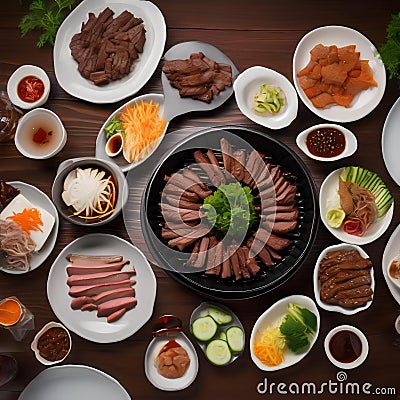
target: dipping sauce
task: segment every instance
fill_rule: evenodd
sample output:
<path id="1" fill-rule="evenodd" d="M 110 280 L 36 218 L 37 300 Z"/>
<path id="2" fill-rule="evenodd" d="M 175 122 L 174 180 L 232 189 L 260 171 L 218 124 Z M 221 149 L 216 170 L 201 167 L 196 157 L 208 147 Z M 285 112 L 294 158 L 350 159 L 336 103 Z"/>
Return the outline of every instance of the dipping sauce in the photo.
<path id="1" fill-rule="evenodd" d="M 9 297 L 0 303 L 0 325 L 7 326 L 11 326 L 16 324 L 20 320 L 22 313 L 22 308 L 19 302 Z"/>
<path id="2" fill-rule="evenodd" d="M 389 268 L 389 273 L 392 278 L 396 279 L 400 279 L 400 260 L 396 258 L 392 261 L 392 262 Z"/>
<path id="3" fill-rule="evenodd" d="M 18 95 L 21 100 L 28 103 L 32 103 L 37 101 L 43 96 L 44 92 L 44 84 L 40 78 L 30 75 L 21 80 L 18 85 L 17 90 Z"/>
<path id="4" fill-rule="evenodd" d="M 333 335 L 329 342 L 329 350 L 331 354 L 338 362 L 345 363 L 352 363 L 361 356 L 362 350 L 362 343 L 360 339 L 357 334 L 351 331 L 347 330 L 343 330 L 338 332 Z"/>
<path id="5" fill-rule="evenodd" d="M 118 154 L 122 148 L 123 143 L 122 142 L 122 136 L 119 134 L 115 134 L 108 140 L 107 145 L 107 151 L 110 156 L 113 156 Z"/>
<path id="6" fill-rule="evenodd" d="M 341 154 L 345 150 L 346 144 L 346 139 L 344 134 L 339 130 L 335 128 L 318 128 L 308 134 L 306 140 L 306 145 L 310 153 L 316 156 L 326 158 L 330 158 L 335 157 Z"/>
<path id="7" fill-rule="evenodd" d="M 160 351 L 158 355 L 154 361 L 154 365 L 157 369 L 158 373 L 165 378 L 174 379 L 182 377 L 186 372 L 189 367 L 190 363 L 190 359 L 188 354 L 186 350 L 178 343 L 174 340 L 169 340 Z"/>
<path id="8" fill-rule="evenodd" d="M 49 329 L 41 335 L 38 341 L 37 346 L 40 356 L 49 361 L 56 361 L 61 360 L 67 355 L 70 348 L 70 342 L 68 334 L 63 328 L 58 327 L 54 327 Z"/>

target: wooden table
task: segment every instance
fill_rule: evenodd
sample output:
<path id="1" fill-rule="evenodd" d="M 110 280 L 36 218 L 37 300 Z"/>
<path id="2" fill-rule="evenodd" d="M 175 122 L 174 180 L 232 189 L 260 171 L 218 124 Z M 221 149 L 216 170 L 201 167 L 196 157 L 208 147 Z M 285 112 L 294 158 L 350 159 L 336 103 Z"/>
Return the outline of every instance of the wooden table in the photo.
<path id="1" fill-rule="evenodd" d="M 191 312 L 204 298 L 171 279 L 162 269 L 154 268 L 158 285 L 157 297 L 153 316 L 147 324 L 128 340 L 113 344 L 95 344 L 73 334 L 73 349 L 65 363 L 89 365 L 103 370 L 119 380 L 134 399 L 202 399 L 206 398 L 233 399 L 258 399 L 257 385 L 267 377 L 269 383 L 313 382 L 317 384 L 336 380 L 337 369 L 326 358 L 323 347 L 324 337 L 332 327 L 341 324 L 352 324 L 362 329 L 368 337 L 370 348 L 368 359 L 361 367 L 348 372 L 348 382 L 370 382 L 373 388 L 395 388 L 399 395 L 400 337 L 395 333 L 393 325 L 400 307 L 390 294 L 382 274 L 381 261 L 385 245 L 400 220 L 400 211 L 397 206 L 388 231 L 374 243 L 364 246 L 375 266 L 376 292 L 372 307 L 352 317 L 321 310 L 321 331 L 315 347 L 301 363 L 275 373 L 262 373 L 251 361 L 247 342 L 244 354 L 230 366 L 222 368 L 211 366 L 199 350 L 199 371 L 196 381 L 184 391 L 172 393 L 162 392 L 153 387 L 145 377 L 143 365 L 145 350 L 151 338 L 152 324 L 157 316 L 166 313 L 174 313 L 184 321 L 184 331 L 188 334 L 188 323 Z M 398 3 L 394 1 L 377 2 L 370 0 L 360 2 L 338 1 L 324 2 L 288 0 L 284 2 L 202 1 L 156 0 L 168 27 L 166 49 L 179 42 L 197 40 L 208 42 L 218 47 L 232 59 L 240 71 L 254 65 L 263 65 L 277 70 L 292 80 L 292 58 L 296 45 L 303 35 L 318 26 L 329 25 L 349 26 L 361 32 L 377 45 L 385 41 L 385 28 L 392 13 L 398 12 Z M 61 161 L 73 157 L 94 155 L 95 140 L 100 127 L 111 112 L 122 104 L 96 105 L 72 97 L 62 90 L 55 79 L 51 47 L 36 48 L 37 34 L 30 34 L 21 40 L 18 23 L 28 8 L 15 1 L 0 1 L 0 89 L 5 89 L 8 77 L 21 64 L 35 64 L 44 68 L 50 76 L 52 89 L 46 106 L 60 116 L 68 132 L 68 142 L 62 152 L 48 161 L 36 161 L 25 158 L 18 153 L 13 143 L 0 144 L 0 178 L 7 180 L 21 180 L 34 185 L 49 195 L 57 167 Z M 358 136 L 359 149 L 351 159 L 330 163 L 320 163 L 309 159 L 298 150 L 295 144 L 296 133 L 321 121 L 299 101 L 298 117 L 289 127 L 277 132 L 270 132 L 252 123 L 240 113 L 233 97 L 221 107 L 209 113 L 195 113 L 176 118 L 169 127 L 169 132 L 183 128 L 202 128 L 217 125 L 233 124 L 254 128 L 270 134 L 296 151 L 308 166 L 318 186 L 331 171 L 349 163 L 362 165 L 376 171 L 387 183 L 397 203 L 400 199 L 399 190 L 386 171 L 380 150 L 381 132 L 387 114 L 398 95 L 398 81 L 388 81 L 384 97 L 376 109 L 363 119 L 345 125 Z M 97 229 L 77 227 L 60 218 L 59 236 L 54 251 L 41 267 L 27 275 L 0 274 L 0 299 L 15 294 L 34 313 L 37 330 L 55 317 L 46 297 L 46 283 L 49 270 L 58 253 L 72 240 Z M 338 241 L 320 224 L 315 245 L 302 267 L 290 280 L 275 291 L 253 299 L 237 301 L 224 301 L 240 318 L 249 337 L 253 325 L 259 315 L 278 299 L 293 294 L 303 294 L 313 297 L 312 277 L 314 265 L 321 249 Z M 20 343 L 15 342 L 7 331 L 0 329 L 0 353 L 12 354 L 18 361 L 20 369 L 16 380 L 0 388 L 0 400 L 17 399 L 21 391 L 44 367 L 36 361 L 30 349 L 31 335 Z M 101 230 L 129 240 L 121 216 Z M 159 67 L 138 95 L 151 92 L 162 93 Z M 283 397 L 275 390 L 271 398 Z M 321 398 L 334 398 L 326 393 Z M 384 398 L 399 398 L 392 394 Z"/>

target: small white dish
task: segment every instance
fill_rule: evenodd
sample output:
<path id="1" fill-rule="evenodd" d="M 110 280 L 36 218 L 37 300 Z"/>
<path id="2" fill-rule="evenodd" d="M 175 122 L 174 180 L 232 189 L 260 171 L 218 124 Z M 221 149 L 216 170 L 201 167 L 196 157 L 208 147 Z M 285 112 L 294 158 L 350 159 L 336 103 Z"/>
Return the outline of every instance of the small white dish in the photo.
<path id="1" fill-rule="evenodd" d="M 396 318 L 395 323 L 395 329 L 399 335 L 400 333 L 400 315 Z"/>
<path id="2" fill-rule="evenodd" d="M 387 274 L 389 278 L 392 282 L 397 288 L 399 291 L 400 289 L 400 279 L 393 277 L 391 273 L 390 274 L 390 269 L 392 264 L 395 260 L 396 259 L 398 264 L 400 262 L 400 258 L 398 254 L 396 257 L 395 257 L 388 263 L 387 268 Z"/>
<path id="3" fill-rule="evenodd" d="M 335 124 L 327 123 L 312 126 L 299 133 L 296 139 L 296 143 L 299 148 L 309 157 L 316 160 L 326 162 L 332 161 L 336 161 L 343 158 L 348 157 L 355 153 L 357 149 L 357 139 L 353 133 L 345 127 Z M 307 136 L 312 132 L 319 129 L 325 129 L 330 128 L 336 129 L 340 131 L 344 134 L 346 144 L 344 149 L 342 153 L 334 157 L 320 157 L 315 155 L 310 152 L 306 144 Z"/>
<path id="4" fill-rule="evenodd" d="M 191 385 L 196 378 L 199 366 L 198 363 L 198 359 L 196 351 L 193 345 L 187 336 L 182 332 L 177 332 L 173 333 L 169 333 L 161 336 L 155 336 L 150 343 L 146 351 L 145 358 L 145 374 L 149 381 L 157 388 L 166 391 L 175 391 L 182 390 Z M 179 378 L 171 379 L 164 377 L 158 373 L 157 369 L 154 364 L 154 361 L 162 348 L 170 340 L 174 340 L 186 350 L 190 359 L 190 364 L 187 370 L 183 376 Z"/>
<path id="5" fill-rule="evenodd" d="M 296 90 L 288 79 L 281 74 L 271 69 L 261 66 L 254 66 L 243 71 L 236 79 L 233 85 L 236 101 L 241 112 L 249 119 L 258 124 L 271 129 L 280 129 L 289 125 L 296 118 L 298 109 L 298 100 Z M 267 113 L 260 113 L 254 110 L 255 105 L 254 100 L 254 96 L 258 92 L 261 85 L 264 84 L 280 87 L 285 95 L 285 103 L 281 110 L 275 114 Z"/>
<path id="6" fill-rule="evenodd" d="M 299 362 L 309 353 L 316 341 L 319 333 L 320 325 L 320 316 L 316 305 L 312 299 L 306 296 L 300 295 L 294 295 L 281 299 L 264 312 L 257 320 L 252 330 L 250 340 L 250 354 L 253 361 L 258 368 L 264 371 L 274 371 L 289 367 Z M 295 354 L 293 353 L 285 347 L 284 352 L 284 359 L 282 363 L 276 366 L 270 367 L 262 363 L 253 352 L 254 343 L 256 338 L 260 331 L 263 331 L 272 325 L 278 323 L 280 319 L 287 313 L 287 308 L 289 303 L 294 303 L 306 308 L 315 314 L 317 318 L 317 328 L 314 336 L 309 338 L 310 342 L 309 348 L 304 352 L 300 354 Z"/>
<path id="7" fill-rule="evenodd" d="M 164 112 L 164 96 L 161 94 L 146 94 L 130 100 L 120 107 L 109 116 L 101 128 L 97 137 L 96 144 L 96 153 L 95 157 L 102 160 L 113 163 L 120 167 L 123 172 L 127 172 L 141 164 L 151 156 L 158 147 L 164 137 L 169 125 L 169 121 L 166 121 L 166 125 L 163 133 L 154 145 L 152 142 L 149 146 L 153 146 L 152 150 L 143 158 L 140 161 L 128 163 L 121 153 L 115 157 L 111 157 L 106 150 L 106 142 L 107 144 L 106 134 L 104 129 L 113 117 L 118 117 L 123 110 L 128 106 L 133 107 L 138 103 L 143 102 L 152 102 L 160 105 L 159 111 L 159 115 L 162 119 Z"/>
<path id="8" fill-rule="evenodd" d="M 105 152 L 108 157 L 115 157 L 121 153 L 123 148 L 124 138 L 123 140 L 123 135 L 120 133 L 116 133 L 107 140 L 105 148 Z"/>
<path id="9" fill-rule="evenodd" d="M 369 347 L 367 339 L 365 335 L 357 328 L 353 326 L 349 325 L 342 325 L 336 327 L 329 332 L 326 337 L 324 343 L 324 348 L 327 356 L 330 361 L 337 367 L 341 369 L 351 369 L 355 368 L 359 366 L 364 362 L 368 355 Z M 348 331 L 352 332 L 358 336 L 361 342 L 362 347 L 360 356 L 352 362 L 348 363 L 344 363 L 337 360 L 333 357 L 329 348 L 330 341 L 335 334 L 340 331 Z"/>
<path id="10" fill-rule="evenodd" d="M 343 242 L 359 245 L 369 244 L 379 238 L 388 228 L 392 219 L 394 210 L 394 202 L 386 214 L 382 217 L 376 220 L 368 229 L 363 236 L 359 236 L 351 235 L 345 232 L 342 227 L 336 228 L 329 227 L 326 216 L 328 210 L 332 208 L 336 208 L 340 206 L 340 200 L 338 192 L 338 182 L 339 176 L 343 174 L 345 168 L 340 168 L 328 175 L 321 185 L 319 199 L 320 217 L 326 228 L 338 239 Z"/>
<path id="11" fill-rule="evenodd" d="M 332 251 L 345 250 L 350 250 L 354 249 L 358 251 L 363 258 L 369 258 L 368 254 L 364 250 L 358 246 L 350 244 L 344 243 L 339 244 L 330 246 L 324 249 L 319 256 L 316 263 L 314 270 L 313 279 L 314 289 L 314 293 L 317 304 L 323 309 L 329 311 L 338 312 L 347 315 L 353 315 L 370 307 L 372 303 L 373 299 L 364 305 L 364 306 L 352 309 L 345 308 L 338 305 L 329 304 L 322 301 L 320 296 L 320 292 L 321 286 L 318 276 L 319 267 L 320 263 L 327 253 Z M 375 287 L 374 270 L 372 266 L 371 271 L 371 287 L 375 294 Z"/>
<path id="12" fill-rule="evenodd" d="M 36 359 L 43 364 L 47 366 L 54 365 L 63 361 L 69 354 L 71 350 L 72 344 L 71 336 L 69 332 L 62 324 L 53 321 L 48 323 L 35 335 L 34 339 L 31 344 L 31 349 L 35 354 Z M 50 361 L 46 359 L 41 356 L 38 347 L 38 342 L 41 336 L 50 329 L 55 327 L 61 328 L 66 332 L 69 339 L 69 349 L 66 355 L 62 359 L 55 361 Z"/>
<path id="13" fill-rule="evenodd" d="M 47 159 L 53 157 L 62 150 L 66 143 L 67 139 L 67 133 L 59 117 L 53 111 L 43 108 L 37 108 L 30 111 L 21 118 L 18 123 L 15 138 L 15 144 L 19 152 L 27 158 L 36 159 Z M 33 137 L 40 127 L 47 133 L 47 142 L 44 144 L 39 144 L 34 142 Z"/>
<path id="14" fill-rule="evenodd" d="M 19 107 L 27 110 L 38 107 L 42 105 L 47 101 L 50 91 L 50 81 L 48 76 L 43 69 L 33 65 L 22 65 L 11 75 L 7 83 L 7 93 L 10 99 L 13 104 Z M 24 101 L 19 97 L 18 92 L 18 86 L 22 79 L 29 76 L 33 76 L 39 78 L 43 83 L 44 87 L 44 91 L 41 97 L 37 101 L 33 102 L 28 102 Z"/>
<path id="15" fill-rule="evenodd" d="M 356 30 L 342 26 L 324 26 L 315 29 L 306 34 L 300 41 L 296 48 L 293 59 L 293 81 L 300 98 L 305 105 L 316 115 L 326 120 L 340 123 L 356 121 L 364 117 L 374 110 L 381 100 L 385 91 L 386 83 L 386 70 L 379 54 L 375 46 L 366 37 Z M 375 80 L 378 84 L 378 86 L 370 88 L 359 93 L 353 100 L 350 107 L 346 108 L 338 105 L 333 105 L 320 109 L 316 108 L 308 98 L 299 84 L 297 73 L 309 63 L 310 59 L 310 51 L 318 44 L 322 44 L 327 46 L 334 45 L 341 47 L 349 45 L 356 45 L 356 51 L 360 53 L 360 59 L 364 60 L 368 60 Z"/>

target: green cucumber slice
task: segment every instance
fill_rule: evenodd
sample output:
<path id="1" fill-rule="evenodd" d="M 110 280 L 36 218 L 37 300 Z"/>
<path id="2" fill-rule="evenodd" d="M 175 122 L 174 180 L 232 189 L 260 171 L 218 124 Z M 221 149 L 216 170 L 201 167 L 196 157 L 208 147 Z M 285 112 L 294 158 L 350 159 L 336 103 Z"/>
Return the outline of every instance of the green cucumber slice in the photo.
<path id="1" fill-rule="evenodd" d="M 205 317 L 200 317 L 195 320 L 192 324 L 192 331 L 194 336 L 200 341 L 207 341 L 213 338 L 217 331 L 217 324 L 214 319 L 210 316 L 203 316 Z"/>
<path id="2" fill-rule="evenodd" d="M 221 366 L 229 363 L 231 359 L 232 355 L 227 342 L 223 340 L 219 339 L 215 339 L 208 344 L 206 348 L 206 356 L 209 361 L 215 365 Z"/>
<path id="3" fill-rule="evenodd" d="M 221 331 L 218 336 L 218 340 L 219 339 L 226 341 L 227 341 L 227 336 L 226 332 L 222 331 Z"/>
<path id="4" fill-rule="evenodd" d="M 231 326 L 226 332 L 227 341 L 230 348 L 234 353 L 239 352 L 243 350 L 245 344 L 244 339 L 244 333 L 242 329 L 236 326 Z"/>
<path id="5" fill-rule="evenodd" d="M 232 320 L 232 315 L 223 311 L 219 309 L 210 307 L 207 311 L 210 316 L 220 325 L 224 325 L 230 323 Z"/>

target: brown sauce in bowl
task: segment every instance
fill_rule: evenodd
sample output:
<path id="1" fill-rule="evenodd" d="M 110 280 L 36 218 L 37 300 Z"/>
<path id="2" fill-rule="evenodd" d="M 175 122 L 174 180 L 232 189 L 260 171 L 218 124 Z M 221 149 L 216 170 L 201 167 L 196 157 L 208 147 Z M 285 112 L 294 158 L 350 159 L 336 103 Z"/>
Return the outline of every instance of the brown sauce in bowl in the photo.
<path id="1" fill-rule="evenodd" d="M 342 363 L 352 363 L 361 356 L 362 350 L 362 344 L 361 340 L 357 334 L 351 331 L 347 330 L 341 330 L 333 335 L 329 342 L 329 350 L 332 356 L 338 361 Z"/>
<path id="2" fill-rule="evenodd" d="M 58 327 L 54 327 L 49 329 L 41 335 L 38 341 L 37 347 L 39 351 L 40 356 L 47 360 L 52 362 L 61 360 L 67 355 L 70 348 L 70 340 L 67 332 L 62 328 Z"/>
<path id="3" fill-rule="evenodd" d="M 335 157 L 343 153 L 345 149 L 346 145 L 346 139 L 344 134 L 339 130 L 335 128 L 319 128 L 310 132 L 307 136 L 306 141 L 306 145 L 310 153 L 316 156 L 326 158 L 330 158 Z"/>
<path id="4" fill-rule="evenodd" d="M 396 260 L 393 260 L 389 268 L 389 273 L 392 278 L 396 279 L 400 279 L 400 262 L 398 259 L 394 259 Z"/>

